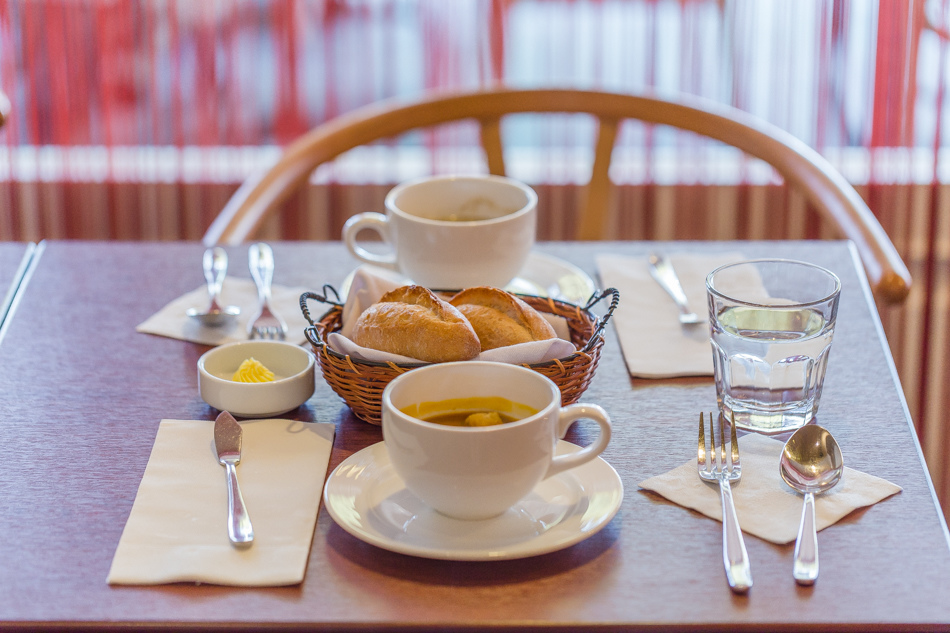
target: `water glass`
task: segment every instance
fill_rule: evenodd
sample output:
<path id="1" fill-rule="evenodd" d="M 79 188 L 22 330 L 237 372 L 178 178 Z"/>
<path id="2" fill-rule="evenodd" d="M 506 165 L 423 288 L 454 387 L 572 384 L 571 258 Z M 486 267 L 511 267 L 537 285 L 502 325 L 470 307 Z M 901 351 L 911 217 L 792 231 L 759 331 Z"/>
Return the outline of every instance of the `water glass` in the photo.
<path id="1" fill-rule="evenodd" d="M 709 274 L 706 281 L 715 379 L 720 412 L 727 421 L 734 415 L 737 427 L 765 434 L 775 434 L 797 429 L 811 421 L 817 413 L 835 326 L 841 281 L 831 272 L 813 264 L 789 260 L 764 259 L 724 265 Z"/>

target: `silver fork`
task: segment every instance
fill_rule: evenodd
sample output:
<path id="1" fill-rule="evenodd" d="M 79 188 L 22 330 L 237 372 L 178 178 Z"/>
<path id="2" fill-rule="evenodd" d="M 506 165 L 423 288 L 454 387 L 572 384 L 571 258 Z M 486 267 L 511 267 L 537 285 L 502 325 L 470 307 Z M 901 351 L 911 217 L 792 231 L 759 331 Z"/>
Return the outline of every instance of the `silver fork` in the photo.
<path id="1" fill-rule="evenodd" d="M 662 254 L 650 253 L 649 258 L 649 270 L 651 275 L 657 282 L 672 298 L 680 311 L 679 318 L 680 323 L 684 325 L 694 325 L 701 322 L 700 318 L 688 305 L 686 296 L 670 260 Z"/>
<path id="2" fill-rule="evenodd" d="M 717 451 L 713 419 L 713 414 L 709 412 L 710 448 L 710 458 L 707 460 L 703 413 L 700 412 L 697 463 L 698 474 L 703 481 L 717 481 L 721 492 L 723 535 L 723 559 L 726 576 L 730 587 L 735 593 L 746 593 L 753 584 L 748 556 L 736 514 L 730 482 L 739 482 L 741 475 L 741 468 L 735 422 L 733 414 L 731 428 L 731 458 L 727 465 L 724 428 L 720 423 L 719 446 Z"/>
<path id="3" fill-rule="evenodd" d="M 282 340 L 286 337 L 287 327 L 283 319 L 273 311 L 270 305 L 271 297 L 271 286 L 274 269 L 274 260 L 272 250 L 266 243 L 258 243 L 250 246 L 248 258 L 250 271 L 258 290 L 259 309 L 255 317 L 250 320 L 247 327 L 249 338 L 276 339 Z"/>

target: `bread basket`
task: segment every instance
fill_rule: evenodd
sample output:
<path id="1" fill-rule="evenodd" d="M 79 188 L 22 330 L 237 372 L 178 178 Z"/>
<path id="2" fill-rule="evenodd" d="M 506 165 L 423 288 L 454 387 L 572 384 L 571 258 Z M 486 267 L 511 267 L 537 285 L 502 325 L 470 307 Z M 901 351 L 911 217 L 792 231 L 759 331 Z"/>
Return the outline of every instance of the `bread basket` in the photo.
<path id="1" fill-rule="evenodd" d="M 325 380 L 361 420 L 377 425 L 381 424 L 381 407 L 382 393 L 389 382 L 399 375 L 428 363 L 385 363 L 364 360 L 341 354 L 330 348 L 327 343 L 329 334 L 342 328 L 343 305 L 335 289 L 324 285 L 322 294 L 306 292 L 300 296 L 300 307 L 308 324 L 305 334 L 319 362 Z M 520 294 L 515 295 L 539 311 L 563 317 L 567 322 L 572 342 L 577 349 L 569 356 L 555 360 L 523 365 L 550 378 L 561 389 L 563 405 L 575 403 L 589 386 L 597 366 L 604 343 L 604 329 L 619 302 L 619 293 L 614 287 L 601 292 L 595 292 L 585 306 L 581 306 L 554 299 Z M 329 310 L 315 322 L 311 317 L 308 302 L 313 300 L 330 306 Z M 597 317 L 590 309 L 609 296 L 609 306 L 602 317 Z"/>

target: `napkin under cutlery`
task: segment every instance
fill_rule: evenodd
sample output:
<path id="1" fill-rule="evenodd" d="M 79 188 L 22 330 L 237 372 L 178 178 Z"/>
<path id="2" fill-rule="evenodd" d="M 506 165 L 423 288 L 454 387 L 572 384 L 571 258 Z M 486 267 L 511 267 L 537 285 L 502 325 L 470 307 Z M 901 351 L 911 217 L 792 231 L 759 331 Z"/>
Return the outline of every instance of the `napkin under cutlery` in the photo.
<path id="1" fill-rule="evenodd" d="M 419 360 L 359 346 L 351 340 L 354 325 L 360 314 L 388 291 L 399 287 L 402 283 L 375 271 L 372 267 L 361 266 L 355 272 L 342 313 L 342 326 L 340 331 L 328 335 L 328 344 L 334 351 L 360 359 L 378 362 L 415 363 Z M 525 343 L 484 351 L 478 356 L 478 360 L 514 363 L 537 363 L 569 356 L 577 350 L 570 340 L 570 332 L 566 321 L 558 316 L 542 312 L 541 316 L 551 323 L 557 335 L 555 339 Z"/>
<path id="2" fill-rule="evenodd" d="M 230 323 L 220 327 L 206 327 L 184 314 L 188 308 L 205 306 L 208 302 L 207 286 L 204 285 L 173 300 L 136 327 L 136 331 L 164 336 L 206 345 L 218 345 L 248 339 L 247 324 L 256 312 L 258 305 L 258 296 L 255 284 L 249 279 L 228 276 L 224 282 L 219 301 L 224 306 L 235 305 L 241 309 L 241 314 Z M 305 343 L 304 330 L 308 325 L 299 307 L 300 296 L 307 288 L 273 285 L 271 303 L 273 310 L 284 318 L 288 326 L 287 341 L 298 344 Z"/>
<path id="3" fill-rule="evenodd" d="M 784 446 L 783 442 L 756 434 L 747 434 L 739 438 L 742 463 L 742 481 L 732 488 L 738 518 L 744 532 L 776 544 L 786 544 L 796 540 L 802 509 L 802 497 L 783 482 L 779 473 L 779 459 Z M 846 467 L 840 482 L 831 490 L 816 496 L 816 522 L 819 530 L 832 525 L 856 509 L 875 504 L 901 491 L 900 487 L 886 480 Z M 706 484 L 696 476 L 696 458 L 664 474 L 649 478 L 639 484 L 641 488 L 655 492 L 675 503 L 721 521 L 722 513 L 718 487 Z"/>
<path id="4" fill-rule="evenodd" d="M 667 293 L 650 275 L 647 255 L 636 257 L 613 255 L 601 255 L 596 258 L 599 275 L 603 286 L 617 288 L 623 300 L 615 311 L 612 321 L 617 332 L 629 373 L 634 376 L 648 378 L 712 375 L 713 371 L 705 282 L 706 275 L 719 266 L 743 259 L 739 253 L 726 253 L 711 255 L 697 255 L 672 253 L 670 258 L 688 300 L 690 308 L 701 317 L 700 324 L 684 326 L 678 321 L 679 309 Z M 759 279 L 749 279 L 749 285 L 762 284 Z"/>
<path id="5" fill-rule="evenodd" d="M 325 423 L 309 423 L 279 419 L 243 421 L 243 454 L 238 470 L 245 503 L 254 520 L 255 540 L 249 548 L 235 548 L 229 541 L 227 528 L 228 508 L 226 478 L 214 452 L 213 421 L 162 420 L 128 520 L 122 533 L 108 576 L 108 584 L 147 585 L 180 582 L 196 582 L 241 586 L 277 586 L 301 583 L 305 573 L 336 426 Z"/>

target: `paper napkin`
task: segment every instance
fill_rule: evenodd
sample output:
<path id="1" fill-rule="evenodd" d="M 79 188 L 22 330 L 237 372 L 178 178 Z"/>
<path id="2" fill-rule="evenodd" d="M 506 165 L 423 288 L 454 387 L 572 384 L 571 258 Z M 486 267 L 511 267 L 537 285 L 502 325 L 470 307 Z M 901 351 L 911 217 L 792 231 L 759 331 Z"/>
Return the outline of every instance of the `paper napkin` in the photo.
<path id="1" fill-rule="evenodd" d="M 732 487 L 737 516 L 742 530 L 772 543 L 783 544 L 795 541 L 801 516 L 803 497 L 785 484 L 779 473 L 779 460 L 784 443 L 758 434 L 748 434 L 738 438 L 741 451 L 742 473 L 741 481 Z M 816 496 L 816 523 L 818 531 L 828 527 L 858 508 L 872 505 L 901 491 L 900 487 L 883 479 L 846 467 L 842 479 L 830 490 Z M 708 484 L 700 480 L 694 459 L 666 473 L 648 479 L 638 484 L 641 488 L 655 492 L 680 505 L 721 521 L 722 515 L 719 488 L 716 483 Z"/>
<path id="2" fill-rule="evenodd" d="M 351 341 L 354 324 L 363 311 L 378 300 L 384 293 L 403 285 L 389 276 L 382 275 L 369 267 L 360 267 L 355 274 L 343 309 L 341 330 L 328 335 L 328 345 L 339 353 L 368 361 L 406 363 L 421 362 L 416 359 L 362 347 Z M 485 351 L 478 356 L 478 360 L 514 363 L 536 363 L 565 357 L 574 353 L 577 349 L 570 341 L 570 333 L 567 323 L 563 318 L 542 312 L 541 316 L 551 323 L 557 335 L 555 339 L 525 343 Z"/>
<path id="3" fill-rule="evenodd" d="M 248 339 L 247 324 L 257 313 L 258 301 L 256 286 L 250 279 L 230 277 L 225 279 L 220 297 L 221 306 L 235 305 L 241 309 L 241 313 L 231 324 L 220 327 L 205 327 L 185 314 L 188 309 L 194 307 L 203 308 L 208 304 L 207 286 L 202 286 L 172 301 L 136 327 L 136 331 L 169 337 L 207 345 L 216 345 Z M 273 285 L 271 303 L 274 311 L 284 319 L 288 327 L 287 341 L 299 344 L 305 342 L 304 330 L 308 325 L 299 306 L 299 297 L 307 288 Z"/>
<path id="4" fill-rule="evenodd" d="M 225 470 L 217 461 L 213 437 L 214 421 L 162 420 L 126 526 L 121 536 L 108 577 L 108 584 L 148 585 L 178 582 L 193 582 L 245 586 L 274 586 L 300 583 L 304 577 L 335 430 L 332 424 L 273 419 L 240 422 L 244 432 L 242 460 L 237 467 L 238 479 L 256 537 L 251 547 L 239 549 L 230 544 L 227 531 L 228 504 Z"/>
<path id="5" fill-rule="evenodd" d="M 679 309 L 668 294 L 650 275 L 647 255 L 636 257 L 612 255 L 597 256 L 597 264 L 602 286 L 619 289 L 621 301 L 612 318 L 629 372 L 633 376 L 649 378 L 713 375 L 713 368 L 705 284 L 706 275 L 719 266 L 743 259 L 738 252 L 712 255 L 671 254 L 670 259 L 679 278 L 690 306 L 701 318 L 700 324 L 685 327 L 678 321 Z M 761 285 L 760 281 L 752 278 L 749 283 Z"/>

